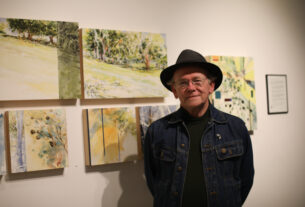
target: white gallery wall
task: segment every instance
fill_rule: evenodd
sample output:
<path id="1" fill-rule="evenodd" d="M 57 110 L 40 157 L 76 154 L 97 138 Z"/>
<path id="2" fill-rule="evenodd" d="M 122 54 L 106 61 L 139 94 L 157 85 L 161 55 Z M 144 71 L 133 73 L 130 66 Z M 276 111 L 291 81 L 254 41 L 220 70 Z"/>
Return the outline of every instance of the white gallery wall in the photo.
<path id="1" fill-rule="evenodd" d="M 305 101 L 305 1 L 289 0 L 189 0 L 89 0 L 83 1 L 51 0 L 0 0 L 0 17 L 71 21 L 78 22 L 81 27 L 164 33 L 167 35 L 168 65 L 174 64 L 179 53 L 184 49 L 189 48 L 200 52 L 204 55 L 249 56 L 254 58 L 258 127 L 252 136 L 256 174 L 252 190 L 244 206 L 251 207 L 263 206 L 270 207 L 305 206 L 305 161 L 304 157 L 305 135 L 305 115 L 304 111 Z M 146 187 L 143 171 L 143 161 L 90 168 L 85 168 L 83 137 L 82 109 L 107 106 L 132 106 L 171 103 L 175 102 L 172 96 L 162 101 L 154 99 L 143 99 L 105 100 L 89 102 L 79 100 L 64 102 L 58 101 L 26 102 L 0 102 L 0 110 L 56 108 L 62 107 L 66 109 L 68 137 L 69 166 L 62 171 L 50 171 L 8 175 L 0 177 L 0 207 L 8 207 L 28 206 L 35 207 L 65 207 L 69 206 L 78 207 L 88 206 L 93 207 L 119 207 L 152 206 L 152 199 Z M 288 79 L 289 114 L 268 115 L 265 74 L 286 74 Z M 9 88 L 1 88 L 0 93 Z"/>

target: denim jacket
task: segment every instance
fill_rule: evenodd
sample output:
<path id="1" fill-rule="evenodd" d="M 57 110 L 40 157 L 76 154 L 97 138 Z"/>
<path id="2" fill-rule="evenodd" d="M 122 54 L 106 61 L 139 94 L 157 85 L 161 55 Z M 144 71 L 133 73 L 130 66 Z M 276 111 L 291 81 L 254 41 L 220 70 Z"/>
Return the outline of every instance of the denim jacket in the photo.
<path id="1" fill-rule="evenodd" d="M 252 146 L 248 131 L 243 121 L 239 118 L 220 111 L 215 108 L 210 104 L 209 108 L 211 117 L 205 130 L 201 142 L 201 146 L 204 177 L 206 186 L 208 207 L 238 207 L 242 205 L 246 198 L 253 184 L 254 171 Z M 144 143 L 144 155 L 145 173 L 148 186 L 154 198 L 154 207 L 180 207 L 181 203 L 187 166 L 189 145 L 189 138 L 187 129 L 182 119 L 181 109 L 152 123 L 148 129 Z"/>

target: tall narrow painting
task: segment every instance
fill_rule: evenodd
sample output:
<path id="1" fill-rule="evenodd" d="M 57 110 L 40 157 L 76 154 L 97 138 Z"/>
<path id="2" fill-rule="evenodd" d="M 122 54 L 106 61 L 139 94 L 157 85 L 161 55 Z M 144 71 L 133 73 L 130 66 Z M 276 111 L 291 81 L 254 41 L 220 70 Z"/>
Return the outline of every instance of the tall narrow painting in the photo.
<path id="1" fill-rule="evenodd" d="M 0 175 L 4 175 L 6 172 L 6 149 L 4 133 L 4 115 L 1 111 L 0 113 Z"/>
<path id="2" fill-rule="evenodd" d="M 0 100 L 32 100 L 55 99 L 75 99 L 81 97 L 80 64 L 79 33 L 77 23 L 69 22 L 51 21 L 22 19 L 0 18 L 0 88 L 6 88 L 6 90 L 2 90 L 0 94 Z"/>
<path id="3" fill-rule="evenodd" d="M 66 167 L 68 164 L 68 156 L 67 141 L 66 124 L 65 111 L 62 109 L 56 109 L 52 110 L 39 110 L 17 111 L 12 111 L 8 112 L 9 120 L 9 139 L 11 167 L 11 172 L 13 173 L 62 168 Z"/>
<path id="4" fill-rule="evenodd" d="M 138 32 L 132 32 L 115 30 L 95 29 L 82 29 L 83 56 L 84 88 L 84 95 L 86 99 L 121 98 L 156 97 L 165 97 L 168 93 L 161 84 L 159 76 L 162 69 L 167 66 L 167 54 L 165 34 Z"/>
<path id="5" fill-rule="evenodd" d="M 157 105 L 153 106 L 144 106 L 138 107 L 139 113 L 140 126 L 141 140 L 143 146 L 145 136 L 148 128 L 151 123 L 175 111 L 179 108 L 179 105 Z"/>
<path id="6" fill-rule="evenodd" d="M 138 159 L 138 145 L 136 131 L 136 124 L 135 109 L 127 107 L 125 108 L 112 108 L 90 109 L 85 110 L 86 115 L 87 127 L 87 135 L 85 139 L 86 147 L 86 164 L 92 166 L 111 163 L 116 163 L 130 161 Z"/>
<path id="7" fill-rule="evenodd" d="M 237 116 L 241 118 L 245 122 L 247 127 L 250 132 L 257 128 L 256 103 L 255 91 L 254 70 L 253 59 L 250 57 L 242 57 L 220 56 L 208 56 L 206 60 L 217 65 L 220 67 L 223 73 L 223 80 L 221 86 L 213 93 L 212 98 L 212 102 L 215 107 L 223 111 Z"/>

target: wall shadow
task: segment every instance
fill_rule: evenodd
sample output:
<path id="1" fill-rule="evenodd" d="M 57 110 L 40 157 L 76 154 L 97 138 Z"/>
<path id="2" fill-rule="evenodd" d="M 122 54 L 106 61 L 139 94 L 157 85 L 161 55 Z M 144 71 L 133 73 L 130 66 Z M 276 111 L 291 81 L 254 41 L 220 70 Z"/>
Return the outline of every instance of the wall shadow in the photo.
<path id="1" fill-rule="evenodd" d="M 101 201 L 102 206 L 111 207 L 153 207 L 153 200 L 151 195 L 146 185 L 144 174 L 144 164 L 143 160 L 136 160 L 138 161 L 131 162 L 119 163 L 96 166 L 91 167 L 87 166 L 86 169 L 86 173 L 95 172 L 100 172 L 107 179 L 108 183 L 107 187 L 105 188 L 102 196 Z M 121 193 L 122 194 L 118 193 L 118 188 L 120 188 Z"/>
<path id="2" fill-rule="evenodd" d="M 145 178 L 144 173 L 144 164 L 143 159 L 139 161 L 132 164 L 134 165 L 129 168 L 124 168 L 120 171 L 119 175 L 119 179 L 122 190 L 123 191 L 118 202 L 117 207 L 135 207 L 139 206 L 152 207 L 153 205 L 153 200 L 151 195 L 147 187 Z M 106 187 L 106 191 L 104 196 L 108 195 L 107 194 L 107 189 Z"/>

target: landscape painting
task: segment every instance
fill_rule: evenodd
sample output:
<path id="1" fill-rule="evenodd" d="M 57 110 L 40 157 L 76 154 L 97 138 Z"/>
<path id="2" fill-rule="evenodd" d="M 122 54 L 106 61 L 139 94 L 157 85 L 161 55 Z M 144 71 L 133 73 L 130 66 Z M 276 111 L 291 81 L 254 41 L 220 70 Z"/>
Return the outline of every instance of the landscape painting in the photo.
<path id="1" fill-rule="evenodd" d="M 80 64 L 79 33 L 77 23 L 69 22 L 5 18 L 0 18 L 0 87 L 7 89 L 1 91 L 0 100 L 35 100 L 58 99 L 75 99 L 81 97 Z"/>
<path id="2" fill-rule="evenodd" d="M 91 166 L 112 163 L 116 163 L 137 160 L 138 158 L 138 145 L 136 131 L 136 123 L 135 108 L 125 107 L 123 108 L 112 108 L 90 109 L 86 110 L 88 135 L 86 140 L 87 144 L 86 154 L 88 162 L 86 164 Z"/>
<path id="3" fill-rule="evenodd" d="M 213 93 L 212 98 L 212 102 L 216 108 L 239 117 L 245 122 L 247 127 L 250 132 L 257 128 L 256 104 L 255 89 L 255 83 L 253 59 L 250 57 L 242 57 L 220 56 L 208 56 L 207 61 L 215 64 L 219 66 L 223 73 L 223 80 L 221 86 Z"/>
<path id="4" fill-rule="evenodd" d="M 84 90 L 85 99 L 123 98 L 154 97 L 165 97 L 168 93 L 161 83 L 159 77 L 161 72 L 167 65 L 167 52 L 165 34 L 138 32 L 121 31 L 117 30 L 93 29 L 82 29 L 83 56 Z"/>
<path id="5" fill-rule="evenodd" d="M 0 175 L 4 175 L 6 172 L 6 147 L 5 143 L 4 128 L 4 114 L 0 112 Z"/>
<path id="6" fill-rule="evenodd" d="M 144 143 L 144 139 L 148 128 L 151 123 L 179 109 L 180 106 L 178 105 L 157 105 L 153 106 L 144 106 L 138 107 L 139 112 L 140 126 L 141 138 L 142 144 Z"/>
<path id="7" fill-rule="evenodd" d="M 8 111 L 9 121 L 9 137 L 11 168 L 12 173 L 35 171 L 51 169 L 63 168 L 68 166 L 68 153 L 65 111 L 62 109 L 53 109 L 49 110 L 38 110 L 16 111 Z"/>

